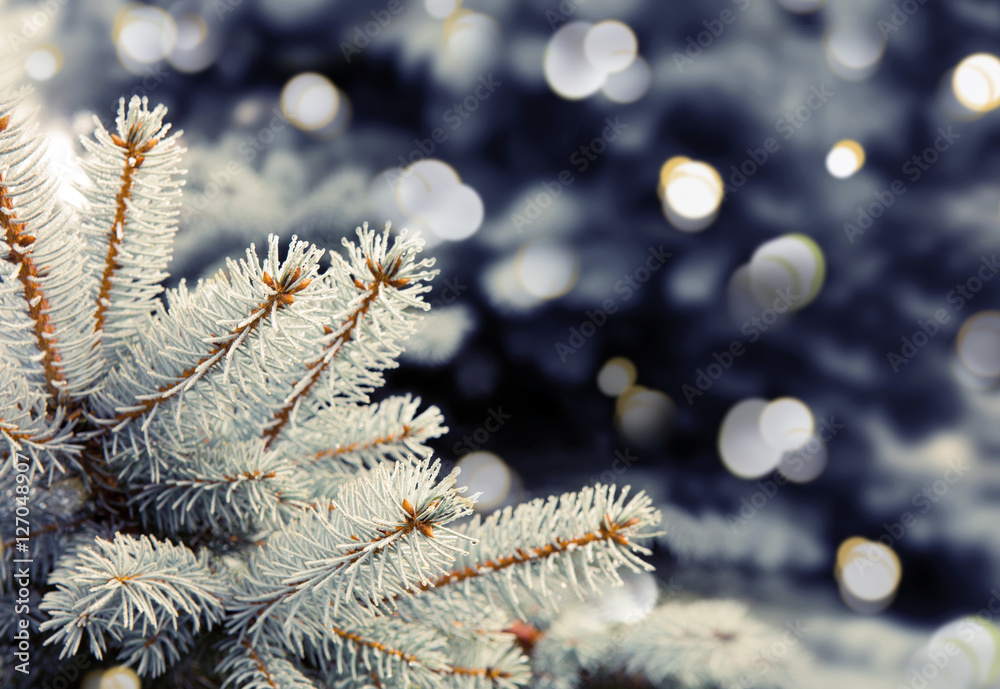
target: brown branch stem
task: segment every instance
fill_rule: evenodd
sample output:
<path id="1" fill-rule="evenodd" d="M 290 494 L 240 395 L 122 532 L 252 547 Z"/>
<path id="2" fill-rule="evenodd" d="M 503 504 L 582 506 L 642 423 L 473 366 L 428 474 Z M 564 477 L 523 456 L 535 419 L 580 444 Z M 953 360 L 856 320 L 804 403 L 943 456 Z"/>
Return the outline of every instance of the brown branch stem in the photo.
<path id="1" fill-rule="evenodd" d="M 156 404 L 166 401 L 178 394 L 183 388 L 185 384 L 201 377 L 228 355 L 237 342 L 245 341 L 245 337 L 258 328 L 267 317 L 272 313 L 294 303 L 294 294 L 306 288 L 311 281 L 305 280 L 291 288 L 301 275 L 298 269 L 283 282 L 277 282 L 265 272 L 263 276 L 264 283 L 276 291 L 255 309 L 251 318 L 242 325 L 230 332 L 222 343 L 216 345 L 196 363 L 180 373 L 175 382 L 161 386 L 155 394 L 141 401 L 139 408 L 119 413 L 115 419 L 116 423 L 136 419 L 153 409 Z"/>
<path id="2" fill-rule="evenodd" d="M 18 266 L 17 277 L 21 285 L 29 316 L 34 325 L 33 330 L 37 347 L 42 354 L 42 362 L 47 388 L 52 400 L 58 399 L 65 382 L 61 366 L 61 358 L 56 346 L 55 326 L 50 317 L 50 305 L 41 288 L 42 269 L 34 262 L 30 248 L 36 238 L 26 231 L 26 225 L 16 222 L 17 216 L 13 212 L 14 207 L 13 200 L 0 173 L 0 229 L 10 250 L 5 258 L 8 262 Z M 0 132 L 10 125 L 9 117 L 1 117 L 0 122 Z"/>
<path id="3" fill-rule="evenodd" d="M 592 531 L 571 539 L 556 538 L 555 542 L 527 549 L 517 548 L 513 554 L 492 559 L 441 575 L 433 581 L 417 585 L 414 590 L 418 592 L 423 592 L 496 572 L 519 564 L 544 559 L 590 543 L 610 540 L 624 546 L 630 545 L 628 539 L 619 532 L 637 523 L 636 517 L 622 524 L 613 523 L 606 517 L 598 531 Z"/>
<path id="4" fill-rule="evenodd" d="M 372 281 L 367 285 L 358 279 L 354 281 L 356 287 L 366 293 L 356 308 L 341 324 L 337 335 L 324 348 L 320 356 L 308 366 L 308 372 L 276 413 L 272 422 L 264 432 L 265 448 L 269 447 L 275 441 L 289 421 L 292 412 L 299 401 L 307 396 L 313 387 L 346 344 L 352 340 L 362 317 L 366 315 L 379 294 L 383 284 L 398 288 L 406 284 L 408 280 L 396 277 L 402 262 L 398 259 L 395 264 L 386 269 L 368 259 L 367 265 L 373 277 Z M 334 331 L 328 329 L 327 335 Z"/>
<path id="5" fill-rule="evenodd" d="M 136 132 L 131 131 L 126 142 L 116 135 L 111 135 L 115 145 L 125 150 L 125 163 L 118 192 L 116 196 L 116 208 L 113 223 L 108 235 L 108 247 L 104 268 L 101 279 L 95 314 L 95 330 L 100 332 L 103 328 L 109 303 L 110 293 L 113 287 L 112 278 L 119 266 L 116 261 L 120 245 L 123 240 L 126 221 L 127 203 L 132 194 L 135 174 L 144 161 L 144 155 L 157 145 L 159 139 L 152 139 L 140 148 L 133 139 Z"/>

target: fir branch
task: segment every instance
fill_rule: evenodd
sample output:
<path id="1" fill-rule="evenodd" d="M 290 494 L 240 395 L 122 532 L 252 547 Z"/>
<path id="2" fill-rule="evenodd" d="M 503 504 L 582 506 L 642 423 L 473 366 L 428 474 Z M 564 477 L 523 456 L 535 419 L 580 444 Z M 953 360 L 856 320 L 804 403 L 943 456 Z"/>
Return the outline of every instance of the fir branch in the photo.
<path id="1" fill-rule="evenodd" d="M 325 327 L 327 338 L 319 355 L 307 363 L 305 375 L 296 383 L 263 431 L 263 437 L 268 447 L 277 439 L 292 420 L 296 410 L 314 391 L 314 387 L 342 355 L 352 348 L 356 363 L 346 365 L 342 376 L 330 376 L 346 388 L 339 391 L 341 395 L 349 395 L 353 386 L 360 392 L 366 382 L 370 385 L 381 382 L 356 370 L 363 357 L 369 370 L 391 367 L 401 350 L 398 342 L 413 330 L 412 319 L 402 312 L 408 308 L 430 308 L 418 297 L 430 288 L 420 282 L 431 278 L 436 273 L 428 270 L 434 260 L 415 261 L 424 242 L 419 239 L 408 239 L 403 232 L 389 248 L 389 225 L 380 236 L 368 229 L 367 223 L 357 231 L 360 247 L 343 240 L 349 254 L 349 261 L 333 253 L 331 269 L 325 276 L 339 293 L 340 301 L 348 303 L 337 328 Z"/>
<path id="2" fill-rule="evenodd" d="M 0 340 L 27 365 L 28 375 L 43 387 L 50 410 L 62 403 L 66 394 L 84 394 L 92 381 L 96 367 L 88 352 L 95 342 L 79 317 L 82 308 L 78 296 L 87 291 L 91 283 L 90 272 L 77 256 L 84 242 L 65 214 L 56 210 L 56 185 L 46 169 L 44 151 L 38 138 L 32 135 L 29 116 L 20 115 L 17 110 L 30 91 L 25 90 L 11 96 L 0 94 L 0 253 L 8 270 L 0 279 L 0 322 L 7 331 Z"/>
<path id="3" fill-rule="evenodd" d="M 302 422 L 284 450 L 300 469 L 311 470 L 323 466 L 346 464 L 351 467 L 373 467 L 385 461 L 397 461 L 412 456 L 428 458 L 432 452 L 423 444 L 426 440 L 438 437 L 447 432 L 440 410 L 432 406 L 417 414 L 421 399 L 407 396 L 391 397 L 374 404 L 364 406 L 337 404 L 317 410 L 314 416 Z M 330 438 L 336 438 L 336 443 L 330 447 Z"/>
<path id="4" fill-rule="evenodd" d="M 301 278 L 301 268 L 292 273 L 284 275 L 276 283 L 266 271 L 262 273 L 261 280 L 271 291 L 265 300 L 252 309 L 249 315 L 237 323 L 234 328 L 224 335 L 214 338 L 215 345 L 199 359 L 175 376 L 176 381 L 159 386 L 155 393 L 137 397 L 140 403 L 127 410 L 120 411 L 114 421 L 121 422 L 138 418 L 150 411 L 157 405 L 169 400 L 183 390 L 188 389 L 223 359 L 230 360 L 235 349 L 268 318 L 295 301 L 294 295 L 308 287 L 311 280 Z"/>
<path id="5" fill-rule="evenodd" d="M 259 635 L 269 616 L 284 616 L 286 633 L 293 627 L 296 613 L 304 606 L 315 606 L 327 620 L 349 601 L 352 615 L 369 605 L 378 606 L 386 591 L 404 589 L 438 571 L 460 551 L 456 544 L 472 539 L 444 526 L 471 511 L 471 500 L 461 497 L 454 473 L 438 482 L 439 462 L 426 466 L 401 461 L 390 468 L 383 464 L 357 480 L 342 487 L 327 509 L 304 510 L 301 518 L 270 539 L 268 548 L 256 551 L 250 561 L 251 576 L 247 577 L 235 599 L 229 619 L 231 633 Z"/>
<path id="6" fill-rule="evenodd" d="M 750 678 L 754 686 L 782 686 L 809 664 L 805 654 L 791 654 L 779 661 L 771 651 L 775 646 L 788 644 L 779 631 L 749 616 L 746 604 L 731 600 L 700 600 L 688 602 L 667 603 L 653 610 L 647 617 L 623 630 L 616 661 L 628 672 L 644 677 L 655 686 L 668 687 L 679 681 L 684 687 L 703 688 L 743 684 Z"/>
<path id="7" fill-rule="evenodd" d="M 146 677 L 157 677 L 165 673 L 168 668 L 176 663 L 195 646 L 197 639 L 194 632 L 196 619 L 185 612 L 177 620 L 176 630 L 171 628 L 167 620 L 163 620 L 157 626 L 149 625 L 148 629 L 121 632 L 121 648 L 117 657 L 120 662 L 135 668 L 136 674 Z"/>
<path id="8" fill-rule="evenodd" d="M 170 463 L 158 482 L 145 483 L 136 498 L 141 513 L 153 517 L 148 520 L 171 533 L 185 528 L 209 527 L 216 533 L 247 532 L 265 523 L 280 526 L 298 514 L 309 495 L 303 487 L 307 482 L 292 464 L 279 455 L 264 452 L 260 440 L 239 443 L 223 442 L 200 448 L 180 461 Z"/>
<path id="9" fill-rule="evenodd" d="M 392 617 L 380 617 L 353 624 L 350 629 L 334 625 L 327 628 L 323 647 L 313 652 L 315 664 L 322 666 L 331 658 L 334 671 L 327 679 L 328 684 L 336 683 L 337 678 L 350 678 L 356 683 L 366 673 L 384 687 L 437 686 L 462 688 L 485 687 L 508 689 L 524 684 L 530 675 L 527 666 L 527 659 L 516 645 L 511 635 L 498 633 L 478 635 L 474 638 L 451 636 L 439 633 L 425 625 L 407 623 Z"/>
<path id="10" fill-rule="evenodd" d="M 83 229 L 88 241 L 89 259 L 99 277 L 91 316 L 93 329 L 100 337 L 106 367 L 117 361 L 112 351 L 120 339 L 134 334 L 141 323 L 141 318 L 155 307 L 154 299 L 161 291 L 176 226 L 183 171 L 177 167 L 184 150 L 176 145 L 180 132 L 168 137 L 171 124 L 162 122 L 167 109 L 161 105 L 149 112 L 146 99 L 134 96 L 126 107 L 125 98 L 120 99 L 115 133 L 109 133 L 95 116 L 94 140 L 83 138 L 84 147 L 92 154 L 83 166 L 93 185 L 79 188 L 88 202 L 82 213 Z"/>
<path id="11" fill-rule="evenodd" d="M 222 687 L 236 686 L 246 689 L 316 689 L 316 685 L 287 659 L 268 650 L 258 649 L 245 638 L 237 644 L 230 644 L 223 660 L 219 666 L 218 671 L 227 677 Z"/>
<path id="12" fill-rule="evenodd" d="M 125 140 L 116 135 L 111 135 L 114 146 L 124 149 L 125 162 L 119 190 L 117 194 L 114 221 L 108 237 L 108 248 L 104 269 L 101 275 L 95 318 L 95 329 L 99 330 L 103 329 L 107 311 L 110 305 L 110 295 L 112 288 L 112 278 L 116 270 L 120 268 L 117 261 L 124 233 L 126 220 L 127 202 L 132 194 L 135 173 L 145 161 L 145 154 L 149 153 L 160 141 L 157 137 L 144 142 L 137 136 L 134 124 L 130 129 Z"/>
<path id="13" fill-rule="evenodd" d="M 322 249 L 293 240 L 284 261 L 280 261 L 278 239 L 271 235 L 263 266 L 251 245 L 243 262 L 228 262 L 228 274 L 220 272 L 213 279 L 200 281 L 192 294 L 184 283 L 168 293 L 169 309 L 162 305 L 149 328 L 131 348 L 130 356 L 107 376 L 103 389 L 93 397 L 91 420 L 104 425 L 105 444 L 114 460 L 131 457 L 130 482 L 159 481 L 160 471 L 167 467 L 167 457 L 182 461 L 198 447 L 214 440 L 245 440 L 258 435 L 261 398 L 279 381 L 283 369 L 298 370 L 288 351 L 311 346 L 309 334 L 318 329 L 317 321 L 331 294 L 314 279 Z M 212 345 L 206 353 L 205 342 Z"/>
<path id="14" fill-rule="evenodd" d="M 576 604 L 565 609 L 548 627 L 543 634 L 536 631 L 532 654 L 532 669 L 536 686 L 543 686 L 552 689 L 571 689 L 579 685 L 581 673 L 594 673 L 606 664 L 615 647 L 617 639 L 608 622 L 595 612 L 593 602 L 589 604 Z"/>
<path id="15" fill-rule="evenodd" d="M 35 237 L 27 233 L 25 223 L 18 223 L 11 195 L 19 191 L 0 173 L 0 228 L 4 233 L 4 240 L 9 248 L 5 260 L 15 266 L 15 274 L 21 285 L 29 316 L 34 325 L 34 336 L 38 348 L 42 353 L 42 364 L 49 393 L 53 397 L 57 397 L 66 382 L 59 365 L 62 361 L 54 338 L 55 328 L 50 316 L 50 305 L 41 287 L 39 268 L 29 250 L 30 245 L 35 241 Z M 0 132 L 4 131 L 9 123 L 6 119 L 0 119 Z"/>
<path id="16" fill-rule="evenodd" d="M 530 676 L 527 657 L 522 653 L 513 636 L 509 634 L 494 633 L 479 636 L 473 639 L 452 638 L 449 642 L 449 656 L 450 662 L 444 673 L 452 677 L 452 683 L 465 687 L 487 686 L 499 689 L 509 689 L 526 684 Z"/>
<path id="17" fill-rule="evenodd" d="M 67 461 L 74 463 L 78 461 L 80 446 L 73 438 L 72 429 L 66 418 L 66 408 L 60 404 L 50 413 L 47 407 L 49 399 L 42 387 L 31 382 L 4 346 L 0 344 L 0 449 L 3 460 L 0 464 L 0 477 L 7 477 L 14 469 L 19 457 L 27 457 L 29 466 L 28 476 L 33 479 L 36 473 L 48 472 L 50 479 L 56 471 L 67 471 Z"/>
<path id="18" fill-rule="evenodd" d="M 284 253 L 273 235 L 262 261 L 252 244 L 245 259 L 188 289 L 186 282 L 159 299 L 176 227 L 181 150 L 162 119 L 166 110 L 136 98 L 120 104 L 115 134 L 100 127 L 84 145 L 90 153 L 81 235 L 67 213 L 56 212 L 55 187 L 43 170 L 42 151 L 26 119 L 14 113 L 24 94 L 0 93 L 0 257 L 0 399 L 1 477 L 30 464 L 26 486 L 36 492 L 32 584 L 50 588 L 39 606 L 46 646 L 65 659 L 86 643 L 89 654 L 103 659 L 110 646 L 143 676 L 207 678 L 199 648 L 222 648 L 218 671 L 240 689 L 311 689 L 321 674 L 328 685 L 512 689 L 531 680 L 527 659 L 507 625 L 525 597 L 549 608 L 618 579 L 618 568 L 643 569 L 641 541 L 658 518 L 646 497 L 600 485 L 455 526 L 474 506 L 456 485 L 457 470 L 442 479 L 425 442 L 445 432 L 440 411 L 408 396 L 369 401 L 413 333 L 433 271 L 418 238 L 358 228 L 358 241 L 320 270 L 321 249 L 294 238 Z M 10 571 L 11 534 L 0 529 L 0 572 Z M 56 471 L 67 471 L 78 501 L 60 499 Z M 162 540 L 162 533 L 186 533 L 200 551 Z M 127 535 L 151 527 L 157 536 Z"/>
<path id="19" fill-rule="evenodd" d="M 39 269 L 29 249 L 36 237 L 28 233 L 25 222 L 19 222 L 14 203 L 13 195 L 21 195 L 37 189 L 38 184 L 33 176 L 18 186 L 10 179 L 11 174 L 0 171 L 0 229 L 4 234 L 4 240 L 9 248 L 5 260 L 16 267 L 15 274 L 21 285 L 29 316 L 34 324 L 34 334 L 38 349 L 42 354 L 42 363 L 49 392 L 54 398 L 66 383 L 58 364 L 62 362 L 53 337 L 55 328 L 51 321 L 49 304 L 41 288 Z M 12 134 L 10 115 L 6 114 L 0 116 L 0 136 Z"/>
<path id="20" fill-rule="evenodd" d="M 211 576 L 205 557 L 199 557 L 187 548 L 146 536 L 138 539 L 118 533 L 112 542 L 97 537 L 91 546 L 70 557 L 49 579 L 58 587 L 46 595 L 40 607 L 51 616 L 42 626 L 41 631 L 56 630 L 44 643 L 64 642 L 61 657 L 76 653 L 85 631 L 89 635 L 91 652 L 100 659 L 105 648 L 105 636 L 117 641 L 138 624 L 141 629 L 169 629 L 171 633 L 181 635 L 196 632 L 205 624 L 209 627 L 223 619 L 222 590 L 217 578 Z M 185 628 L 177 624 L 181 617 L 189 623 Z"/>
<path id="21" fill-rule="evenodd" d="M 659 513 L 652 509 L 650 498 L 641 492 L 626 502 L 629 487 L 624 487 L 616 497 L 616 487 L 598 484 L 575 493 L 568 493 L 544 501 L 540 499 L 495 513 L 482 522 L 477 515 L 462 531 L 476 538 L 478 542 L 457 559 L 456 566 L 432 581 L 421 583 L 409 590 L 397 592 L 392 598 L 393 602 L 404 601 L 404 594 L 446 590 L 457 585 L 465 596 L 476 591 L 488 596 L 494 592 L 521 616 L 519 601 L 526 594 L 549 606 L 563 592 L 551 590 L 553 586 L 565 586 L 579 597 L 597 589 L 597 583 L 603 580 L 622 585 L 616 571 L 623 566 L 636 571 L 651 568 L 634 553 L 649 554 L 637 541 L 656 535 L 642 530 L 659 523 Z M 419 614 L 419 605 L 414 602 L 401 608 L 410 615 Z"/>

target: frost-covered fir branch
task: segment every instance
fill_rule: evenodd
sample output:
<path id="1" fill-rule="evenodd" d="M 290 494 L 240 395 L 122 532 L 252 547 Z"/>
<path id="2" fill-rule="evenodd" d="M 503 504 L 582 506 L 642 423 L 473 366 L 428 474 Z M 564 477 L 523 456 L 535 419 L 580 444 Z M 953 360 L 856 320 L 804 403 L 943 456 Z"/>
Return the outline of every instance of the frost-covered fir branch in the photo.
<path id="1" fill-rule="evenodd" d="M 84 161 L 83 168 L 92 183 L 79 188 L 86 200 L 80 219 L 84 234 L 88 261 L 99 277 L 90 307 L 93 331 L 100 340 L 94 356 L 101 363 L 97 374 L 103 374 L 119 361 L 117 345 L 138 334 L 144 317 L 154 306 L 154 299 L 162 291 L 161 282 L 167 275 L 165 271 L 176 229 L 183 170 L 178 168 L 183 149 L 176 145 L 180 132 L 168 137 L 171 125 L 162 122 L 167 109 L 160 105 L 149 112 L 145 100 L 132 102 L 127 109 L 123 98 L 119 107 L 115 133 L 109 133 L 95 116 L 94 139 L 83 139 L 84 146 L 91 155 Z"/>
<path id="2" fill-rule="evenodd" d="M 62 654 L 75 654 L 86 635 L 90 652 L 99 659 L 103 656 L 108 638 L 121 641 L 126 631 L 139 631 L 143 637 L 150 637 L 160 632 L 196 634 L 204 623 L 209 627 L 222 619 L 222 583 L 210 574 L 205 550 L 198 556 L 185 547 L 147 537 L 135 538 L 119 534 L 113 542 L 95 538 L 94 545 L 64 560 L 64 565 L 53 573 L 49 581 L 57 588 L 48 594 L 40 607 L 51 617 L 41 625 L 41 631 L 56 630 L 45 643 L 62 643 Z M 177 624 L 182 615 L 184 624 Z"/>
<path id="3" fill-rule="evenodd" d="M 600 595 L 589 598 L 585 603 L 567 606 L 554 615 L 542 615 L 517 630 L 523 643 L 532 649 L 532 685 L 541 689 L 571 689 L 581 686 L 588 678 L 630 684 L 637 680 L 661 689 L 735 689 L 744 687 L 767 689 L 802 686 L 811 664 L 800 639 L 810 630 L 798 621 L 791 621 L 779 629 L 749 617 L 747 605 L 733 600 L 667 600 L 652 608 L 624 601 L 618 596 Z"/>
<path id="4" fill-rule="evenodd" d="M 165 119 L 166 110 L 138 98 L 122 102 L 112 131 L 99 122 L 87 140 L 82 210 L 61 208 L 20 90 L 0 92 L 0 254 L 0 465 L 5 505 L 32 505 L 28 546 L 0 507 L 1 633 L 21 624 L 8 613 L 15 595 L 29 602 L 34 674 L 26 678 L 0 654 L 0 683 L 35 687 L 49 670 L 74 657 L 127 664 L 155 686 L 291 689 L 413 686 L 511 689 L 535 682 L 551 653 L 534 654 L 515 631 L 541 610 L 549 618 L 622 582 L 620 571 L 647 571 L 645 545 L 660 518 L 647 496 L 601 484 L 482 517 L 472 515 L 476 496 L 464 496 L 453 472 L 444 476 L 427 442 L 447 432 L 441 412 L 408 395 L 372 399 L 416 328 L 434 271 L 418 237 L 364 227 L 338 251 L 273 236 L 212 276 L 160 293 L 178 224 L 184 150 Z M 677 677 L 702 658 L 664 641 L 663 653 L 676 654 Z M 14 586 L 15 565 L 30 555 L 30 584 Z M 634 666 L 656 680 L 664 668 L 635 655 Z M 542 645 L 557 650 L 558 625 Z"/>
<path id="5" fill-rule="evenodd" d="M 79 449 L 67 426 L 69 395 L 85 389 L 95 366 L 88 354 L 94 340 L 81 320 L 82 307 L 79 297 L 87 288 L 90 277 L 87 265 L 78 260 L 77 253 L 83 241 L 67 213 L 58 210 L 55 201 L 56 187 L 45 168 L 43 147 L 23 106 L 28 91 L 0 93 L 0 254 L 4 259 L 0 264 L 0 346 L 3 362 L 0 372 L 0 388 L 4 392 L 0 428 L 9 458 L 19 451 L 31 460 L 31 470 L 66 470 L 67 460 Z"/>

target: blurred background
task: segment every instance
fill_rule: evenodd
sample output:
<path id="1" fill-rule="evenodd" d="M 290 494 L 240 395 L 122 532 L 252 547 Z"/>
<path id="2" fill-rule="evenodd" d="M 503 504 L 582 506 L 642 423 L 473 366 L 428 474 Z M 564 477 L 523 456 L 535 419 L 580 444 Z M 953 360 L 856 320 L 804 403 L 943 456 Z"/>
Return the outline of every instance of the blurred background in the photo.
<path id="1" fill-rule="evenodd" d="M 422 232 L 441 272 L 427 298 L 434 307 L 383 394 L 411 391 L 442 409 L 451 431 L 434 444 L 444 461 L 460 463 L 484 510 L 602 480 L 644 488 L 663 506 L 665 534 L 655 544 L 658 586 L 669 596 L 735 597 L 778 626 L 802 624 L 801 648 L 816 658 L 814 686 L 920 686 L 928 666 L 912 661 L 942 626 L 969 614 L 989 625 L 1000 609 L 1000 290 L 1000 164 L 994 161 L 1000 123 L 1000 4 L 990 0 L 828 0 L 616 0 L 211 0 L 127 4 L 111 0 L 0 1 L 0 45 L 26 69 L 66 204 L 77 203 L 79 136 L 92 132 L 94 115 L 110 127 L 121 99 L 137 95 L 169 107 L 168 119 L 185 132 L 188 175 L 170 284 L 205 275 L 271 233 L 307 239 L 334 250 L 364 221 Z M 992 640 L 967 649 L 980 673 L 965 686 L 993 686 L 998 651 Z"/>

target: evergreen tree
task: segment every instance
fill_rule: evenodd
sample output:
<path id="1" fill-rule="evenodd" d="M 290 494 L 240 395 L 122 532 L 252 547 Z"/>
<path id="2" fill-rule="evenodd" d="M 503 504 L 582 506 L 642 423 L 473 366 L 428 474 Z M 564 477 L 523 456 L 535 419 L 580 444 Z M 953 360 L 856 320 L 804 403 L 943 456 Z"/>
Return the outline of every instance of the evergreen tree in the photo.
<path id="1" fill-rule="evenodd" d="M 271 236 L 262 258 L 254 245 L 215 276 L 163 292 L 183 180 L 179 134 L 171 134 L 162 105 L 150 110 L 145 99 L 122 100 L 113 133 L 98 122 L 87 148 L 84 210 L 61 209 L 28 113 L 21 112 L 26 92 L 8 90 L 0 96 L 0 307 L 0 389 L 2 585 L 0 680 L 7 686 L 40 686 L 55 678 L 74 680 L 82 668 L 118 663 L 130 666 L 152 686 L 304 689 L 350 685 L 500 687 L 545 683 L 558 670 L 567 686 L 597 667 L 710 683 L 718 675 L 698 671 L 706 656 L 687 644 L 672 664 L 659 662 L 648 644 L 683 633 L 660 619 L 633 654 L 625 652 L 619 628 L 600 627 L 587 654 L 565 629 L 567 611 L 621 581 L 619 571 L 652 569 L 640 556 L 660 517 L 647 496 L 600 484 L 481 517 L 472 515 L 476 495 L 464 495 L 453 472 L 444 477 L 426 442 L 446 432 L 440 412 L 407 395 L 371 401 L 413 330 L 435 271 L 416 237 L 361 228 L 342 254 Z"/>

